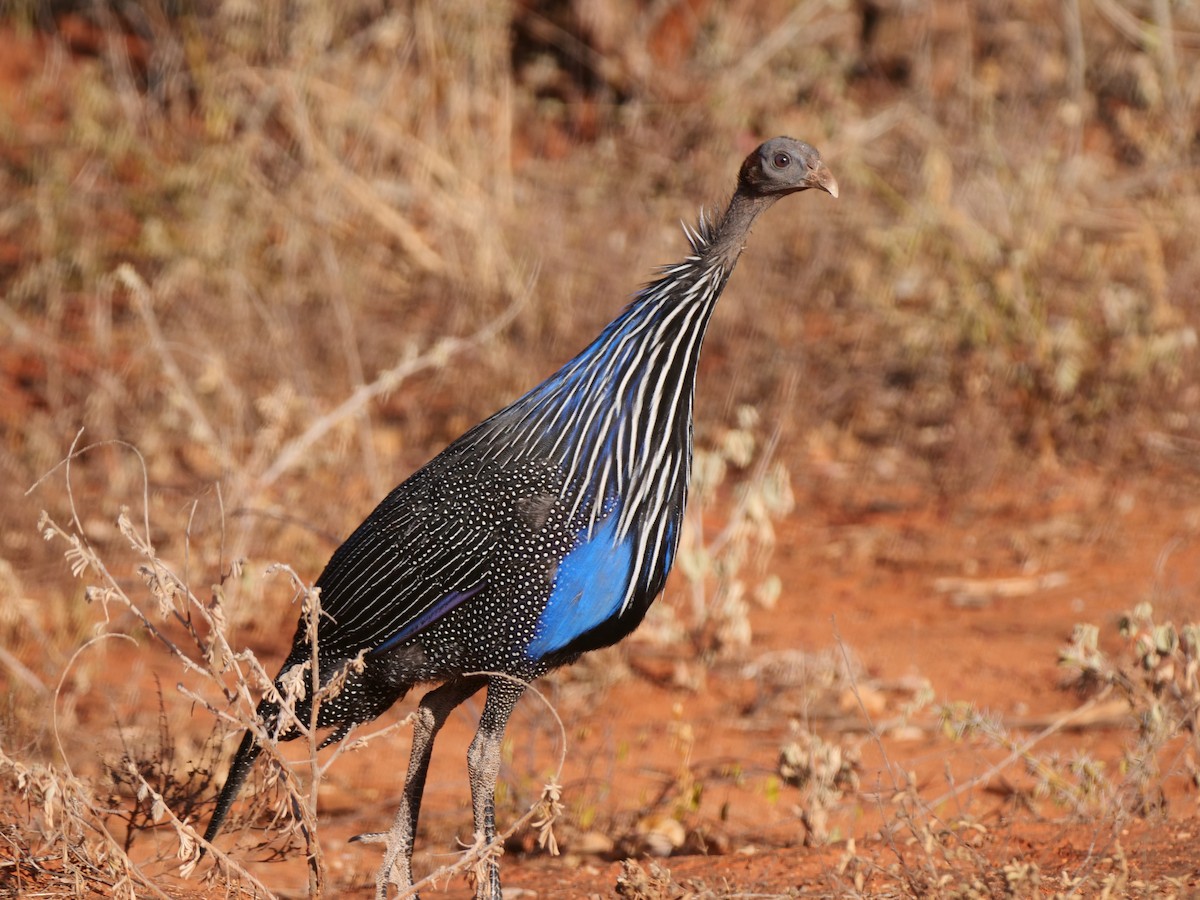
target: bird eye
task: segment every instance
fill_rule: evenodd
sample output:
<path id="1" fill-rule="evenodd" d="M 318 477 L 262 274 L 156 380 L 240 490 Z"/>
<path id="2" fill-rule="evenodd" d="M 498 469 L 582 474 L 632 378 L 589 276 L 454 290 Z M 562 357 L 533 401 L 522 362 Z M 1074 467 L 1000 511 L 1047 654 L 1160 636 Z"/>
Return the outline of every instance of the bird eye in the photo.
<path id="1" fill-rule="evenodd" d="M 778 152 L 774 154 L 772 161 L 774 166 L 778 169 L 783 169 L 789 166 L 791 162 L 790 156 L 784 152 Z"/>

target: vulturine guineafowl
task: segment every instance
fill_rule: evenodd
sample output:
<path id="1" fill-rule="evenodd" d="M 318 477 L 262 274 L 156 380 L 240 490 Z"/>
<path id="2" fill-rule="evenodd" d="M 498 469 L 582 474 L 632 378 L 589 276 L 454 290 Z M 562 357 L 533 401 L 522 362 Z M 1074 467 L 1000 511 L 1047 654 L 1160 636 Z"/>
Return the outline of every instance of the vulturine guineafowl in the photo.
<path id="1" fill-rule="evenodd" d="M 698 359 L 707 324 L 757 216 L 785 195 L 817 187 L 837 197 L 838 185 L 812 145 L 780 136 L 764 143 L 744 161 L 730 205 L 715 222 L 703 217 L 687 235 L 693 251 L 682 262 L 666 267 L 587 348 L 529 393 L 468 431 L 388 495 L 333 556 L 319 578 L 318 672 L 324 682 L 360 658 L 341 690 L 321 703 L 317 722 L 339 740 L 351 726 L 376 718 L 419 683 L 441 683 L 420 701 L 393 846 L 387 848 L 402 883 L 410 884 L 413 840 L 434 738 L 453 709 L 486 685 L 486 702 L 467 758 L 476 833 L 494 839 L 494 793 L 504 729 L 526 683 L 588 651 L 615 643 L 635 629 L 664 585 L 678 546 L 691 470 L 693 399 Z M 248 731 L 238 750 L 204 838 L 213 840 L 261 749 Z M 279 676 L 311 660 L 312 646 L 303 617 Z M 477 898 L 500 898 L 499 867 L 493 860 L 477 885 Z M 278 728 L 279 707 L 264 698 L 257 715 Z M 300 700 L 297 715 L 306 722 L 311 712 Z"/>

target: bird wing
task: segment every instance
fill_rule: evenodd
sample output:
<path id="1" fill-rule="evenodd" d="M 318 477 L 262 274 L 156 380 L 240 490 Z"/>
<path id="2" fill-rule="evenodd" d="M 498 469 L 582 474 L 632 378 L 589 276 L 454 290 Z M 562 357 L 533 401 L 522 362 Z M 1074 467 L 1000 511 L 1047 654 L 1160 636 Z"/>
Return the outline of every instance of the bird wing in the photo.
<path id="1" fill-rule="evenodd" d="M 499 550 L 522 528 L 528 533 L 546 522 L 545 508 L 557 500 L 561 477 L 555 466 L 518 467 L 457 450 L 453 445 L 390 493 L 334 554 L 315 585 L 321 589 L 320 653 L 324 658 L 350 659 L 362 650 L 388 650 L 420 632 L 487 587 Z M 297 648 L 307 641 L 302 622 L 296 633 Z"/>

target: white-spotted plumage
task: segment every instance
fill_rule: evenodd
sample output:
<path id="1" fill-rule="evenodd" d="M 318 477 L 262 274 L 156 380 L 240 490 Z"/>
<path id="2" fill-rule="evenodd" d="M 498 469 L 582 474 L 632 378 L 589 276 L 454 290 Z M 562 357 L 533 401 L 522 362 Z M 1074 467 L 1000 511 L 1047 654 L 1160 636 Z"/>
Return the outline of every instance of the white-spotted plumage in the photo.
<path id="1" fill-rule="evenodd" d="M 318 580 L 322 613 L 318 623 L 318 669 L 326 682 L 350 661 L 363 657 L 366 666 L 348 675 L 343 690 L 321 702 L 317 724 L 337 727 L 332 739 L 340 739 L 351 725 L 375 718 L 419 682 L 444 682 L 422 700 L 402 803 L 378 889 L 383 894 L 395 864 L 402 884 L 409 880 L 413 836 L 433 737 L 452 709 L 486 684 L 487 698 L 469 760 L 476 830 L 489 839 L 495 835 L 492 795 L 504 726 L 523 690 L 521 683 L 630 633 L 663 587 L 678 545 L 691 468 L 694 391 L 700 349 L 713 311 L 756 217 L 782 195 L 818 186 L 836 196 L 837 185 L 812 146 L 780 137 L 761 145 L 742 165 L 731 205 L 717 218 L 702 211 L 696 224 L 682 227 L 692 253 L 664 269 L 591 344 L 542 384 L 466 433 L 390 493 L 335 553 Z M 205 837 L 213 839 L 260 749 L 248 732 L 233 763 Z M 312 660 L 308 623 L 301 620 L 281 673 Z M 477 888 L 477 897 L 499 897 L 498 867 L 490 863 Z M 265 699 L 258 713 L 273 728 L 281 711 Z M 308 697 L 298 702 L 298 720 L 308 720 Z"/>

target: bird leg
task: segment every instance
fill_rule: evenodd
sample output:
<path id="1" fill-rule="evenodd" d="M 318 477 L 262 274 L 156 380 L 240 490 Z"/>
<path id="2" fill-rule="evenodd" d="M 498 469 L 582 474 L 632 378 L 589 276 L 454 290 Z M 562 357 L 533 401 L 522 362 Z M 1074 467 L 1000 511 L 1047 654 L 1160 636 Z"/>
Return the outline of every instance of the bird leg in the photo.
<path id="1" fill-rule="evenodd" d="M 474 815 L 475 839 L 485 846 L 492 843 L 496 838 L 494 792 L 500 768 L 503 735 L 509 718 L 525 689 L 524 684 L 506 678 L 490 678 L 488 682 L 487 698 L 476 735 L 469 748 L 467 757 Z M 483 863 L 484 870 L 476 882 L 476 900 L 501 900 L 501 890 L 499 866 L 496 856 L 489 852 Z"/>
<path id="2" fill-rule="evenodd" d="M 412 855 L 419 812 L 435 737 L 453 710 L 487 683 L 482 676 L 451 681 L 427 693 L 422 699 L 416 712 L 407 776 L 400 805 L 391 828 L 386 836 L 386 850 L 383 863 L 377 875 L 376 896 L 379 900 L 386 898 L 388 883 L 397 884 L 402 891 L 412 886 Z"/>

